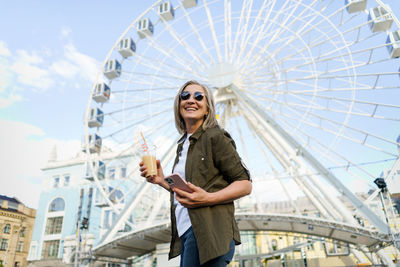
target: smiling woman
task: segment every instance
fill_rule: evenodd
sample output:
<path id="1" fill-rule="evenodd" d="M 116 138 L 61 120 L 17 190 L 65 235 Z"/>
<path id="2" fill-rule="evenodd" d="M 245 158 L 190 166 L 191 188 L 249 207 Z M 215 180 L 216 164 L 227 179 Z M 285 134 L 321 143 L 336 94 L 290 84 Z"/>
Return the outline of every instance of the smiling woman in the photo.
<path id="1" fill-rule="evenodd" d="M 234 206 L 233 201 L 249 194 L 252 188 L 249 173 L 242 163 L 236 151 L 235 143 L 227 132 L 219 128 L 215 115 L 214 97 L 206 86 L 195 81 L 188 81 L 180 89 L 175 98 L 174 106 L 175 124 L 178 131 L 183 134 L 178 143 L 177 155 L 173 167 L 173 172 L 177 173 L 185 179 L 191 192 L 184 191 L 175 187 L 171 188 L 165 178 L 159 159 L 157 175 L 146 178 L 148 182 L 159 185 L 171 192 L 171 205 L 172 239 L 169 257 L 173 258 L 180 255 L 180 267 L 187 267 L 200 266 L 200 264 L 212 264 L 209 266 L 226 266 L 232 259 L 234 252 L 234 246 L 240 244 L 240 238 L 238 228 L 234 218 Z M 141 176 L 146 177 L 147 167 L 141 161 L 140 165 Z M 213 239 L 217 236 L 217 240 Z"/>

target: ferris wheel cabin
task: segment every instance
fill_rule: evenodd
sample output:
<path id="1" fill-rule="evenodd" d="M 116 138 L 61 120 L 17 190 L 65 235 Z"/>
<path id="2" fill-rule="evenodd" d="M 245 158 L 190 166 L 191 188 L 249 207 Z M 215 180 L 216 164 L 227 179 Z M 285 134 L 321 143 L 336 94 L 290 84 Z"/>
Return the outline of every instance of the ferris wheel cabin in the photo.
<path id="1" fill-rule="evenodd" d="M 366 9 L 367 1 L 368 0 L 345 0 L 345 5 L 348 7 L 346 8 L 349 14 L 350 13 L 360 12 Z"/>
<path id="2" fill-rule="evenodd" d="M 172 20 L 174 17 L 174 10 L 170 2 L 169 1 L 161 3 L 158 7 L 158 15 L 164 19 L 164 20 L 169 21 L 167 20 Z"/>
<path id="3" fill-rule="evenodd" d="M 372 32 L 376 32 L 387 31 L 391 26 L 393 22 L 393 18 L 391 12 L 390 12 L 383 7 L 382 6 L 378 6 L 369 10 L 368 21 L 370 21 L 370 27 L 372 31 Z"/>
<path id="4" fill-rule="evenodd" d="M 193 7 L 197 5 L 197 0 L 182 0 L 182 2 L 183 6 L 187 9 Z"/>
<path id="5" fill-rule="evenodd" d="M 103 123 L 104 118 L 104 114 L 102 110 L 98 108 L 93 108 L 91 109 L 90 109 L 88 125 L 90 128 L 97 127 L 101 127 Z"/>
<path id="6" fill-rule="evenodd" d="M 390 32 L 388 36 L 386 42 L 388 44 L 387 48 L 391 57 L 394 58 L 400 57 L 400 30 L 396 30 L 398 31 Z"/>
<path id="7" fill-rule="evenodd" d="M 137 32 L 140 38 L 145 38 L 153 35 L 153 30 L 154 32 L 153 25 L 149 19 L 148 18 L 144 18 L 146 19 L 139 20 L 137 26 Z"/>
<path id="8" fill-rule="evenodd" d="M 97 174 L 97 178 L 100 180 L 104 180 L 105 176 L 105 169 L 106 171 L 105 164 L 101 161 L 94 161 L 96 162 L 92 162 L 93 169 L 96 174 Z M 92 172 L 92 170 L 89 164 L 91 163 L 87 162 L 85 168 L 85 173 L 84 177 L 85 179 L 90 181 L 94 181 L 94 176 Z"/>
<path id="9" fill-rule="evenodd" d="M 121 72 L 121 64 L 116 59 L 112 59 L 112 60 L 107 61 L 104 68 L 104 75 L 110 80 L 111 80 L 120 76 Z"/>
<path id="10" fill-rule="evenodd" d="M 125 38 L 120 41 L 118 50 L 122 57 L 126 58 L 134 55 L 136 48 L 135 42 L 130 38 Z"/>
<path id="11" fill-rule="evenodd" d="M 102 143 L 102 138 L 96 134 L 89 134 L 88 138 L 89 148 L 90 153 L 99 153 L 101 149 Z M 82 141 L 82 151 L 85 152 L 86 152 L 86 141 L 85 136 L 83 136 Z"/>
<path id="12" fill-rule="evenodd" d="M 93 95 L 93 100 L 94 100 L 98 103 L 103 103 L 108 101 L 110 97 L 110 88 L 107 84 L 103 83 L 96 84 L 95 91 Z"/>

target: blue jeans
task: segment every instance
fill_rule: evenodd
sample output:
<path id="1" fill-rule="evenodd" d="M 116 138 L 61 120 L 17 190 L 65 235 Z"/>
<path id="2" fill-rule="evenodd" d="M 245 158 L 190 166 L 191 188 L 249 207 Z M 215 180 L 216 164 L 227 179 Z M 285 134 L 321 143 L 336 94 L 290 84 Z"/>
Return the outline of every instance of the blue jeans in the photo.
<path id="1" fill-rule="evenodd" d="M 181 241 L 181 250 L 180 267 L 226 267 L 232 259 L 234 254 L 235 248 L 235 243 L 233 239 L 230 245 L 230 249 L 227 254 L 218 257 L 211 260 L 207 262 L 202 265 L 200 265 L 198 249 L 196 239 L 192 227 L 191 227 L 180 237 Z"/>

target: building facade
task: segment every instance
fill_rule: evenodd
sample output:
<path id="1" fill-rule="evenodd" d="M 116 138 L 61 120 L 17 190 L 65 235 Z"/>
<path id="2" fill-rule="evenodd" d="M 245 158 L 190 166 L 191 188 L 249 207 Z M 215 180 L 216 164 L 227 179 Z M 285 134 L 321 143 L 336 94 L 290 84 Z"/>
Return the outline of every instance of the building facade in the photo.
<path id="1" fill-rule="evenodd" d="M 25 205 L 15 198 L 11 198 L 0 194 L 0 266 L 9 267 L 23 267 L 27 266 L 27 260 L 34 224 L 36 214 L 36 210 L 26 207 Z"/>
<path id="2" fill-rule="evenodd" d="M 117 217 L 115 211 L 105 203 L 104 198 L 100 193 L 87 165 L 85 155 L 80 153 L 73 159 L 58 161 L 53 157 L 43 169 L 44 182 L 42 188 L 32 238 L 28 260 L 30 266 L 71 266 L 79 262 L 79 266 L 104 266 L 104 262 L 95 263 L 91 254 L 91 249 L 98 244 L 102 235 L 109 229 Z M 110 155 L 110 159 L 105 161 L 107 168 L 102 175 L 100 184 L 112 191 L 110 195 L 112 201 L 120 202 L 113 207 L 123 208 L 125 201 L 134 196 L 135 190 L 133 190 L 135 183 L 127 179 L 127 167 L 120 155 L 119 160 L 115 160 L 115 155 Z M 111 186 L 125 182 L 126 186 L 113 191 Z M 127 191 L 134 194 L 125 197 Z M 124 266 L 120 264 L 115 266 Z"/>

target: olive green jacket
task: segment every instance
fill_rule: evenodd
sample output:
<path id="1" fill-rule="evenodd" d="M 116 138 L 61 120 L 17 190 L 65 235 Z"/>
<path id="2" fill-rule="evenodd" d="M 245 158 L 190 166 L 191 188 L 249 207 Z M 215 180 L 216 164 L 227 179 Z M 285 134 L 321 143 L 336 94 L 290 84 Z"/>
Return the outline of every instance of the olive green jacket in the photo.
<path id="1" fill-rule="evenodd" d="M 236 150 L 235 144 L 229 133 L 221 129 L 218 126 L 204 131 L 201 126 L 189 139 L 190 143 L 187 156 L 185 168 L 186 180 L 208 192 L 216 192 L 226 187 L 235 181 L 244 180 L 250 180 L 250 174 L 242 162 Z M 234 202 L 212 206 L 197 208 L 189 208 L 188 211 L 194 233 L 196 237 L 201 265 L 212 259 L 225 254 L 229 251 L 230 242 L 234 239 L 237 246 L 240 244 L 240 237 L 238 228 L 234 216 Z M 176 227 L 175 208 L 172 191 L 171 196 L 171 230 L 172 236 L 169 257 L 170 259 L 179 255 L 181 248 L 181 244 Z M 178 141 L 177 153 L 174 166 L 177 164 L 186 134 Z"/>

